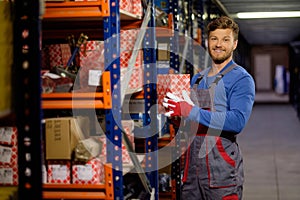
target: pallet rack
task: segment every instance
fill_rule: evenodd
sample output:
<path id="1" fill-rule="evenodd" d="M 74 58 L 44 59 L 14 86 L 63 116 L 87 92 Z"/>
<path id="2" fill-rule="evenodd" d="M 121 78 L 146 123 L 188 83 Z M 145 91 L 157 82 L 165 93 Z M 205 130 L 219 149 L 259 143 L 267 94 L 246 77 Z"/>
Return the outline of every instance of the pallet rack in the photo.
<path id="1" fill-rule="evenodd" d="M 121 148 L 116 149 L 115 145 L 121 147 L 122 138 L 120 130 L 116 130 L 117 124 L 120 124 L 121 119 L 118 115 L 120 108 L 119 96 L 120 92 L 119 81 L 120 76 L 119 59 L 119 37 L 111 37 L 120 33 L 119 11 L 119 4 L 116 0 L 79 3 L 71 2 L 46 3 L 46 10 L 44 16 L 40 15 L 40 1 L 25 1 L 16 2 L 15 7 L 16 11 L 15 30 L 15 48 L 14 57 L 16 68 L 18 85 L 16 93 L 18 98 L 23 104 L 18 104 L 17 111 L 17 125 L 19 132 L 19 164 L 19 186 L 19 196 L 32 199 L 42 199 L 43 194 L 45 198 L 53 196 L 53 192 L 45 191 L 42 195 L 41 154 L 41 123 L 42 109 L 75 109 L 87 108 L 106 109 L 107 146 L 108 152 L 108 162 L 112 163 L 112 177 L 113 184 L 108 181 L 107 185 L 113 186 L 114 191 L 109 193 L 103 198 L 108 199 L 114 198 L 122 200 L 122 159 L 116 159 L 117 157 L 121 158 Z M 47 20 L 72 20 L 75 18 L 86 20 L 103 20 L 105 47 L 110 50 L 105 52 L 105 56 L 106 72 L 103 73 L 103 93 L 46 94 L 41 95 L 40 89 L 41 88 L 40 77 L 41 67 L 40 58 L 41 17 Z M 44 189 L 49 190 L 57 187 L 52 185 L 45 185 Z M 135 16 L 130 16 L 127 18 L 132 18 Z"/>
<path id="2" fill-rule="evenodd" d="M 105 44 L 105 67 L 106 71 L 103 75 L 103 93 L 69 94 L 41 94 L 40 89 L 40 52 L 41 26 L 40 1 L 23 0 L 15 2 L 16 13 L 15 28 L 15 64 L 18 77 L 16 96 L 24 104 L 19 104 L 17 111 L 19 135 L 19 160 L 20 181 L 19 186 L 19 195 L 25 198 L 42 199 L 41 166 L 41 133 L 41 123 L 42 109 L 70 109 L 76 107 L 77 109 L 86 108 L 105 109 L 107 134 L 107 161 L 112 164 L 113 198 L 118 199 L 123 199 L 122 160 L 121 148 L 115 148 L 115 146 L 122 147 L 122 133 L 118 126 L 121 122 L 120 83 L 120 48 L 120 42 L 119 37 L 113 37 L 120 34 L 120 19 L 131 20 L 140 19 L 119 10 L 119 0 L 89 2 L 72 2 L 46 3 L 46 8 L 43 17 L 53 24 L 61 23 L 61 19 L 71 22 L 74 17 L 84 21 L 93 21 L 93 25 L 99 23 L 103 28 L 95 27 L 96 30 L 103 31 Z M 145 83 L 144 87 L 145 111 L 143 117 L 143 125 L 149 129 L 148 133 L 152 132 L 157 129 L 156 112 L 150 111 L 151 107 L 156 104 L 156 45 L 156 29 L 147 29 L 147 36 L 144 41 L 144 74 Z M 146 159 L 146 171 L 152 187 L 156 190 L 154 199 L 158 199 L 158 175 L 157 166 L 158 134 L 148 137 L 146 134 L 146 152 L 152 152 Z M 173 13 L 172 19 L 174 23 L 174 35 L 170 36 L 171 46 L 171 56 L 170 63 L 175 72 L 179 73 L 179 61 L 178 8 L 178 0 L 170 1 L 170 9 Z M 172 174 L 176 191 L 180 191 L 180 161 L 177 159 L 172 168 Z M 44 32 L 47 39 L 60 38 L 65 34 L 64 30 L 54 35 L 51 29 L 53 25 Z M 147 2 L 152 5 L 151 17 L 148 27 L 155 27 L 155 12 L 153 0 Z M 171 199 L 180 199 L 180 193 L 175 192 Z M 22 35 L 23 31 L 29 31 L 29 38 Z M 180 152 L 176 151 L 173 158 L 178 158 Z M 176 147 L 178 151 L 180 141 L 176 140 Z M 51 189 L 50 185 L 43 188 Z M 24 51 L 27 46 L 31 47 Z M 54 99 L 56 106 L 52 103 Z"/>

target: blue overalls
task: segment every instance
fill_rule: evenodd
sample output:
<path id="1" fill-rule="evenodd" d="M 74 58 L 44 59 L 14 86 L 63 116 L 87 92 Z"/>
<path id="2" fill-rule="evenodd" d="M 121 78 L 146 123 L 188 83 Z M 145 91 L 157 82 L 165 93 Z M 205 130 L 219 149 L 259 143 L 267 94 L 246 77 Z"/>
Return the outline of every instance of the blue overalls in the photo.
<path id="1" fill-rule="evenodd" d="M 191 143 L 187 150 L 184 173 L 182 180 L 183 181 L 181 194 L 183 200 L 235 200 L 242 199 L 242 188 L 244 177 L 242 163 L 242 156 L 236 140 L 236 135 L 233 133 L 209 128 L 195 122 L 190 122 L 191 131 L 190 138 Z M 202 80 L 204 72 L 198 79 L 191 89 L 191 99 L 198 106 L 204 109 L 215 111 L 214 96 L 215 88 L 224 75 L 238 65 L 234 63 L 221 73 L 217 75 L 212 84 L 206 89 L 198 88 L 198 85 Z"/>

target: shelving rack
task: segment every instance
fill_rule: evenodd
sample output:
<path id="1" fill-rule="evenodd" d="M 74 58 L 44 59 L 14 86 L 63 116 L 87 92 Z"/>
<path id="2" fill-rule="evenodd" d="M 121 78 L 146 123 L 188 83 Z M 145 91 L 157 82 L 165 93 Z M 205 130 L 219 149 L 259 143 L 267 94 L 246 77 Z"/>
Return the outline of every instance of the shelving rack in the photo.
<path id="1" fill-rule="evenodd" d="M 17 125 L 19 133 L 18 139 L 19 143 L 19 152 L 18 156 L 19 162 L 19 195 L 26 199 L 42 199 L 42 160 L 41 129 L 42 109 L 78 109 L 85 108 L 106 109 L 106 124 L 108 139 L 107 147 L 108 149 L 108 162 L 112 162 L 114 193 L 109 195 L 118 199 L 122 199 L 122 159 L 116 159 L 117 157 L 122 158 L 121 152 L 121 148 L 117 150 L 114 145 L 121 147 L 122 139 L 120 131 L 116 130 L 121 121 L 120 117 L 116 116 L 120 108 L 120 104 L 118 100 L 118 96 L 120 92 L 119 81 L 120 76 L 119 59 L 119 44 L 119 37 L 112 37 L 120 32 L 119 12 L 118 1 L 85 2 L 85 3 L 72 2 L 46 3 L 46 10 L 45 15 L 41 16 L 39 1 L 25 1 L 16 1 L 15 6 L 16 19 L 14 23 L 15 29 L 14 57 L 16 74 L 17 74 L 16 83 L 17 87 L 16 96 L 22 103 L 18 103 L 17 112 Z M 41 17 L 47 20 L 55 20 L 59 19 L 70 20 L 74 18 L 82 18 L 86 19 L 95 18 L 95 20 L 103 20 L 105 45 L 111 50 L 105 52 L 106 62 L 106 72 L 103 73 L 102 79 L 103 93 L 73 93 L 45 94 L 41 95 L 41 84 L 40 78 L 41 70 L 40 42 L 41 38 Z"/>
<path id="2" fill-rule="evenodd" d="M 105 61 L 105 68 L 111 72 L 111 79 L 112 101 L 113 108 L 106 111 L 106 118 L 105 116 L 106 124 L 107 146 L 107 161 L 113 164 L 113 169 L 114 199 L 123 199 L 123 177 L 122 170 L 123 172 L 122 159 L 122 134 L 120 129 L 121 121 L 121 103 L 120 96 L 121 98 L 120 73 L 120 21 L 119 0 L 110 0 L 110 13 L 109 17 L 105 17 L 103 22 L 104 32 Z"/>
<path id="3" fill-rule="evenodd" d="M 112 164 L 113 184 L 113 194 L 115 199 L 123 199 L 122 148 L 122 134 L 120 128 L 121 121 L 120 84 L 120 37 L 120 19 L 130 20 L 135 19 L 141 19 L 119 10 L 119 0 L 88 2 L 71 2 L 47 3 L 43 18 L 53 22 L 58 18 L 62 18 L 67 21 L 71 21 L 74 17 L 85 21 L 92 20 L 93 24 L 98 23 L 103 27 L 96 27 L 97 30 L 103 30 L 104 35 L 105 55 L 105 71 L 103 75 L 103 93 L 80 93 L 70 94 L 66 93 L 54 94 L 41 94 L 40 71 L 41 62 L 40 54 L 41 26 L 40 1 L 15 1 L 15 11 L 16 15 L 15 24 L 15 69 L 17 76 L 17 98 L 20 102 L 17 108 L 17 125 L 19 132 L 19 164 L 19 181 L 19 195 L 27 199 L 42 199 L 42 179 L 41 168 L 42 164 L 41 153 L 41 131 L 42 109 L 72 109 L 75 105 L 77 109 L 86 108 L 105 109 L 107 136 L 107 161 Z M 152 28 L 147 30 L 144 42 L 144 88 L 145 111 L 143 117 L 143 123 L 146 141 L 146 153 L 150 152 L 146 158 L 146 171 L 152 187 L 155 191 L 155 199 L 158 199 L 158 158 L 157 153 L 158 147 L 157 113 L 150 109 L 156 102 L 156 32 L 156 28 Z M 178 0 L 170 0 L 170 9 L 173 14 L 172 18 L 174 25 L 173 30 L 174 34 L 170 36 L 171 52 L 170 62 L 171 68 L 175 69 L 175 73 L 179 73 L 179 55 Z M 172 176 L 175 181 L 176 191 L 180 191 L 180 162 L 177 158 L 172 168 Z M 148 27 L 155 27 L 155 12 L 153 0 L 148 1 L 152 6 L 151 17 Z M 175 147 L 176 151 L 172 156 L 178 158 L 179 141 L 177 139 Z M 45 31 L 48 40 L 54 32 L 51 28 Z M 180 193 L 176 192 L 172 199 L 180 199 Z M 58 34 L 53 36 L 61 39 L 62 35 Z M 150 136 L 146 133 L 157 133 Z M 63 12 L 61 8 L 68 9 Z M 86 103 L 92 100 L 92 104 Z M 56 105 L 52 104 L 54 99 Z"/>
<path id="4" fill-rule="evenodd" d="M 145 142 L 146 162 L 146 172 L 152 188 L 154 188 L 155 192 L 154 197 L 158 199 L 158 155 L 157 151 L 158 149 L 158 143 L 157 114 L 156 110 L 150 110 L 153 105 L 154 107 L 157 103 L 156 86 L 157 81 L 156 60 L 156 33 L 154 1 L 150 0 L 147 3 L 151 5 L 150 20 L 148 24 L 149 29 L 146 30 L 146 36 L 144 40 L 144 89 L 144 94 L 145 106 L 144 104 L 145 111 L 143 116 L 143 120 L 144 132 L 146 138 Z"/>
<path id="5" fill-rule="evenodd" d="M 42 199 L 42 188 L 41 135 L 41 112 L 40 89 L 41 87 L 40 80 L 40 15 L 39 6 L 40 4 L 38 0 L 31 1 L 29 0 L 24 0 L 22 1 L 16 1 L 14 10 L 15 14 L 14 27 L 14 68 L 16 77 L 14 83 L 16 87 L 15 96 L 18 102 L 16 105 L 16 125 L 18 129 L 18 167 L 19 181 L 18 196 L 27 199 Z"/>

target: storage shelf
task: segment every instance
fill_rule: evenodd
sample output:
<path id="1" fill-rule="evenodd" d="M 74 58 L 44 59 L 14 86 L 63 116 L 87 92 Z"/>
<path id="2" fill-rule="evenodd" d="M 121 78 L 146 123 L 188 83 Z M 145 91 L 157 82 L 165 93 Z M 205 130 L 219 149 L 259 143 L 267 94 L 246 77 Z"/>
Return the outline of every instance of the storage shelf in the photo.
<path id="1" fill-rule="evenodd" d="M 95 199 L 93 200 L 101 199 L 105 199 L 106 197 L 105 193 L 103 192 L 72 192 L 66 192 L 58 193 L 55 191 L 47 191 L 43 192 L 43 199 Z"/>
<path id="2" fill-rule="evenodd" d="M 43 16 L 44 19 L 61 19 L 72 18 L 70 19 L 77 18 L 89 18 L 94 17 L 98 18 L 100 17 L 109 16 L 109 1 L 107 0 L 101 0 L 103 1 L 89 2 L 60 2 L 56 3 L 52 2 L 47 2 L 45 12 Z"/>
<path id="3" fill-rule="evenodd" d="M 101 184 L 57 184 L 47 183 L 43 184 L 43 199 L 92 199 L 96 200 L 103 199 L 114 199 L 113 190 L 112 170 L 112 166 L 110 163 L 106 163 L 105 165 L 104 163 L 105 179 L 105 183 Z"/>
<path id="4" fill-rule="evenodd" d="M 46 7 L 45 12 L 43 16 L 43 19 L 51 20 L 61 20 L 65 21 L 69 19 L 73 21 L 75 19 L 80 20 L 78 19 L 87 20 L 85 19 L 94 20 L 92 19 L 98 20 L 104 17 L 108 17 L 110 13 L 109 10 L 109 2 L 108 0 L 104 0 L 100 1 L 100 0 L 96 2 L 62 2 L 56 3 L 50 2 L 52 3 L 46 3 Z M 134 14 L 131 13 L 124 10 L 120 10 L 120 14 L 121 20 L 141 20 L 142 18 L 141 16 Z"/>
<path id="5" fill-rule="evenodd" d="M 45 183 L 44 185 L 43 183 L 43 188 L 46 189 L 71 189 L 75 190 L 80 189 L 105 189 L 105 185 L 103 184 L 62 184 L 56 183 L 58 184 L 52 183 L 54 184 L 49 183 Z"/>
<path id="6" fill-rule="evenodd" d="M 76 92 L 68 93 L 54 93 L 42 94 L 42 108 L 45 109 L 70 109 L 75 108 L 82 109 L 84 108 L 89 109 L 87 108 L 95 109 L 111 109 L 112 107 L 111 99 L 110 78 L 110 72 L 107 71 L 102 73 L 102 86 L 103 92 L 87 93 L 80 93 Z"/>

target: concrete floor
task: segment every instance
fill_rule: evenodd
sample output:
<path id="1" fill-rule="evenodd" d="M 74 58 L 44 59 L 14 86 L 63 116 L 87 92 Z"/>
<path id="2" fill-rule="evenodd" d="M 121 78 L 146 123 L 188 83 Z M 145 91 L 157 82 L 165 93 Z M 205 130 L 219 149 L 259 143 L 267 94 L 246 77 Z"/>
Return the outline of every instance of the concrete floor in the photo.
<path id="1" fill-rule="evenodd" d="M 292 105 L 287 103 L 281 104 L 266 104 L 265 102 L 262 104 L 256 103 L 254 106 L 252 115 L 247 125 L 238 138 L 238 142 L 244 156 L 245 179 L 244 190 L 244 200 L 300 200 L 300 121 L 295 110 Z"/>

